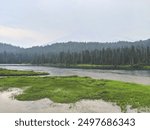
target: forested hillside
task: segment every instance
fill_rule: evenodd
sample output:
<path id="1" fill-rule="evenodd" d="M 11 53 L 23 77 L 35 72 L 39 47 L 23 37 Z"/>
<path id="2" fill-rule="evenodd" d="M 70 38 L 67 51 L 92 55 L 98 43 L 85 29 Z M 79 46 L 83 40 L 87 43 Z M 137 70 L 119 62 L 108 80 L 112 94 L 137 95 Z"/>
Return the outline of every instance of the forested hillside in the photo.
<path id="1" fill-rule="evenodd" d="M 19 47 L 13 46 L 9 44 L 1 43 L 0 41 L 0 53 L 6 52 L 11 53 L 16 53 L 21 52 L 25 49 Z"/>
<path id="2" fill-rule="evenodd" d="M 86 64 L 107 65 L 133 65 L 137 64 L 144 65 L 150 65 L 150 38 L 149 40 L 133 42 L 128 42 L 122 41 L 114 43 L 99 43 L 93 42 L 86 43 L 80 42 L 76 42 L 58 43 L 50 45 L 44 46 L 39 46 L 25 49 L 17 47 L 11 45 L 3 44 L 0 43 L 0 63 L 8 64 L 9 63 L 21 63 L 42 64 L 62 64 L 68 66 L 74 64 Z"/>

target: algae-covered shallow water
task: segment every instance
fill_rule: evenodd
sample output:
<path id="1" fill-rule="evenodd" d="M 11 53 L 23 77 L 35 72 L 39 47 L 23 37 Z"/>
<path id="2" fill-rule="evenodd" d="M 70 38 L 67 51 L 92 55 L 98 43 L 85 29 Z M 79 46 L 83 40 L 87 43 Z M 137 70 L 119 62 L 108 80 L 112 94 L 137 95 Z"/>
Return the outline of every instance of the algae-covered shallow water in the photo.
<path id="1" fill-rule="evenodd" d="M 132 83 L 128 83 L 119 81 L 107 80 L 98 80 L 87 77 L 70 76 L 66 76 L 40 77 L 20 77 L 18 76 L 14 77 L 4 77 L 0 79 L 0 88 L 2 93 L 0 99 L 2 102 L 6 103 L 4 99 L 8 89 L 18 88 L 23 90 L 22 93 L 12 96 L 14 97 L 20 101 L 26 102 L 27 101 L 34 101 L 34 102 L 45 99 L 45 98 L 50 100 L 56 103 L 63 104 L 75 104 L 83 100 L 86 100 L 83 104 L 88 104 L 87 100 L 92 100 L 89 104 L 89 106 L 87 105 L 87 110 L 91 107 L 96 106 L 92 103 L 96 100 L 102 100 L 108 103 L 109 102 L 115 104 L 120 107 L 122 112 L 126 112 L 129 105 L 133 108 L 137 108 L 138 110 L 142 108 L 149 108 L 150 106 L 149 101 L 150 103 L 150 85 L 143 85 Z M 42 107 L 43 102 L 38 107 Z M 104 106 L 99 102 L 97 104 L 101 104 L 102 108 Z M 6 106 L 2 104 L 1 104 L 1 106 Z"/>
<path id="2" fill-rule="evenodd" d="M 48 99 L 47 98 L 35 101 L 19 101 L 14 99 L 14 96 L 20 93 L 22 93 L 22 90 L 20 89 L 15 88 L 2 92 L 0 92 L 0 100 L 1 98 L 0 107 L 0 112 L 5 113 L 7 112 L 8 113 L 24 112 L 29 113 L 35 112 L 40 113 L 40 112 L 44 113 L 48 112 L 55 113 L 69 113 L 73 112 L 78 113 L 78 112 L 85 113 L 91 113 L 95 112 L 100 113 L 121 113 L 121 111 L 120 107 L 113 103 L 102 101 L 104 100 L 82 100 L 75 103 L 64 104 L 60 103 L 55 103 Z M 137 109 L 130 109 L 128 106 L 127 112 L 137 112 Z"/>

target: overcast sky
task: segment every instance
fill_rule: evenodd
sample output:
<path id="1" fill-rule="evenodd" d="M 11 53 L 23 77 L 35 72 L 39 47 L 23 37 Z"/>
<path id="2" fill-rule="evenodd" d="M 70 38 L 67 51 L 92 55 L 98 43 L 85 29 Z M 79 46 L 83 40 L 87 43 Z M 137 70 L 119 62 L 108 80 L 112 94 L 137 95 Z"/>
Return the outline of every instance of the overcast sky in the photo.
<path id="1" fill-rule="evenodd" d="M 110 41 L 117 41 L 122 40 L 133 41 L 142 39 L 146 39 L 150 38 L 150 0 L 0 0 L 0 41 L 13 44 L 19 46 L 28 47 L 38 45 L 45 45 L 49 43 L 71 41 L 97 41 L 101 42 Z"/>

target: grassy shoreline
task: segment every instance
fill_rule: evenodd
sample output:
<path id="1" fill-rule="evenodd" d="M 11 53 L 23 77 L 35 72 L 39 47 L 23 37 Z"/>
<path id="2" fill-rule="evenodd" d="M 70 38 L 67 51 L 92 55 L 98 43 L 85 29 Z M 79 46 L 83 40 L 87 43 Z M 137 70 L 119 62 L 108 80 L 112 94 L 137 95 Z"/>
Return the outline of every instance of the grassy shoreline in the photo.
<path id="1" fill-rule="evenodd" d="M 87 64 L 77 64 L 73 65 L 59 64 L 42 64 L 39 66 L 48 66 L 53 67 L 64 68 L 68 68 L 83 69 L 96 69 L 111 70 L 150 70 L 150 66 L 135 65 L 101 65 Z"/>
<path id="2" fill-rule="evenodd" d="M 36 76 L 43 75 L 47 75 L 50 74 L 45 72 L 41 72 L 27 71 L 13 70 L 3 69 L 2 69 L 0 67 L 0 76 Z"/>
<path id="3" fill-rule="evenodd" d="M 150 70 L 150 65 L 104 65 L 88 64 L 72 64 L 68 65 L 64 64 L 16 64 L 18 65 L 33 66 L 41 66 L 52 67 L 63 68 L 67 68 L 82 69 L 95 69 L 110 70 L 132 70 L 130 71 L 135 70 Z M 10 63 L 9 65 L 11 65 Z"/>
<path id="4" fill-rule="evenodd" d="M 92 99 L 90 100 L 98 99 L 102 99 L 102 100 L 115 103 L 121 107 L 122 111 L 126 111 L 127 104 L 132 106 L 132 108 L 146 108 L 146 107 L 150 108 L 150 85 L 143 85 L 131 83 L 122 82 L 118 81 L 104 80 L 98 80 L 87 77 L 70 76 L 60 77 L 21 77 L 17 76 L 15 77 L 6 77 L 0 78 L 0 91 L 6 90 L 10 88 L 18 88 L 25 89 L 23 93 L 15 97 L 17 99 L 23 101 L 37 100 L 45 98 L 49 98 L 51 100 L 55 102 L 62 103 L 74 103 L 80 100 L 85 99 Z"/>

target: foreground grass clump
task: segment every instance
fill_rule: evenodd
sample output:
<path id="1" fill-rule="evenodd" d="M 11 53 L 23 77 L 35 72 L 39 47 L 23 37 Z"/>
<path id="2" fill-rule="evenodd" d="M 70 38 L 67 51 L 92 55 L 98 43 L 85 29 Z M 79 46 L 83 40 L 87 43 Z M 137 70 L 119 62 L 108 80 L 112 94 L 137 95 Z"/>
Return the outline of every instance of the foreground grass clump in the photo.
<path id="1" fill-rule="evenodd" d="M 23 94 L 16 96 L 17 99 L 22 101 L 27 100 L 36 100 L 44 98 L 48 98 L 55 102 L 64 103 L 73 103 L 82 99 L 102 99 L 106 101 L 114 102 L 122 108 L 123 111 L 127 107 L 125 106 L 130 105 L 134 108 L 150 107 L 150 85 L 148 86 L 130 83 L 121 82 L 117 81 L 105 80 L 98 80 L 85 77 L 81 77 L 74 76 L 70 77 L 10 77 L 0 78 L 0 91 L 5 90 L 11 87 L 20 88 L 26 88 L 23 93 Z"/>
<path id="2" fill-rule="evenodd" d="M 42 75 L 48 75 L 48 73 L 44 72 L 40 72 L 28 71 L 24 71 L 14 70 L 0 69 L 0 76 L 29 76 Z"/>

